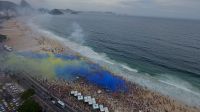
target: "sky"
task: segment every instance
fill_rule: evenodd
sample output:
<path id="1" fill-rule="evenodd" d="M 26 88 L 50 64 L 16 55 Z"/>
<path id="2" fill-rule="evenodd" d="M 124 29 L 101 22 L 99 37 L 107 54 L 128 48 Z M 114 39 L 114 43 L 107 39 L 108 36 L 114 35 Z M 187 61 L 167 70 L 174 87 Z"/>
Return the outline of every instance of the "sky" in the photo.
<path id="1" fill-rule="evenodd" d="M 116 13 L 133 15 L 140 16 L 147 16 L 164 17 L 183 18 L 187 18 L 200 19 L 200 0 L 26 0 L 29 2 L 35 7 L 40 8 L 38 7 L 43 7 L 51 9 L 56 8 L 62 8 L 66 9 L 68 8 L 76 10 L 85 11 L 111 11 Z M 21 0 L 9 0 L 17 3 Z"/>

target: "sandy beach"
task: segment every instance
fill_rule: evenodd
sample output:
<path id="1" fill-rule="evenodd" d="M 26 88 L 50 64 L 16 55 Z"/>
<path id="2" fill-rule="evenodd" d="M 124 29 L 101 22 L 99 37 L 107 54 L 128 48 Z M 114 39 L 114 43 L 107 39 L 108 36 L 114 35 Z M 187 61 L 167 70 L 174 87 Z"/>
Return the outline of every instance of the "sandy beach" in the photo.
<path id="1" fill-rule="evenodd" d="M 200 109 L 197 107 L 188 106 L 183 103 L 162 95 L 153 91 L 151 91 L 131 82 L 126 82 L 128 86 L 129 91 L 125 92 L 117 92 L 113 93 L 98 87 L 99 86 L 89 84 L 84 78 L 79 78 L 72 82 L 69 82 L 62 80 L 57 79 L 53 80 L 47 80 L 43 81 L 40 79 L 38 81 L 57 97 L 63 99 L 71 105 L 75 107 L 88 112 L 93 110 L 82 103 L 77 101 L 75 98 L 65 93 L 70 93 L 70 91 L 75 90 L 80 91 L 82 94 L 89 95 L 96 98 L 98 102 L 108 106 L 109 110 L 115 112 L 200 112 Z M 5 43 L 10 46 L 17 52 L 29 51 L 36 52 L 58 53 L 73 52 L 68 48 L 64 47 L 63 43 L 41 35 L 36 35 L 33 30 L 22 22 L 21 22 L 16 19 L 12 19 L 3 23 L 3 27 L 0 31 L 0 33 L 8 36 L 9 40 Z"/>
<path id="2" fill-rule="evenodd" d="M 8 21 L 2 24 L 3 28 L 0 31 L 1 34 L 7 35 L 8 39 L 9 40 L 5 43 L 8 45 L 12 47 L 13 47 L 14 51 L 21 52 L 25 51 L 40 52 L 44 51 L 45 52 L 55 52 L 53 53 L 63 52 L 64 50 L 63 45 L 57 41 L 55 40 L 49 39 L 46 37 L 41 36 L 43 35 L 36 35 L 35 32 L 33 32 L 31 28 L 30 28 L 26 25 L 24 25 L 24 23 L 17 21 L 19 20 L 13 19 Z"/>

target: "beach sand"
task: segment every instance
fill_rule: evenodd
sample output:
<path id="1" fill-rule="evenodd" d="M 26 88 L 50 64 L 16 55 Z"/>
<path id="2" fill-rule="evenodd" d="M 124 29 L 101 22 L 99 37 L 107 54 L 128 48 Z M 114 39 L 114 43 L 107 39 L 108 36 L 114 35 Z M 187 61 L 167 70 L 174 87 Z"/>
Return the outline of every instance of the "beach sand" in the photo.
<path id="1" fill-rule="evenodd" d="M 64 99 L 72 105 L 89 112 L 92 109 L 85 107 L 88 106 L 79 102 L 75 99 L 69 95 L 65 95 L 72 90 L 77 90 L 81 92 L 86 95 L 90 95 L 96 98 L 98 102 L 102 103 L 107 106 L 108 106 L 111 111 L 120 112 L 139 112 L 141 109 L 141 112 L 200 112 L 200 109 L 195 107 L 191 107 L 162 95 L 158 93 L 148 90 L 131 82 L 127 82 L 129 90 L 127 93 L 112 93 L 105 90 L 94 85 L 88 84 L 85 80 L 80 78 L 76 80 L 72 83 L 70 83 L 63 81 L 52 81 L 40 82 L 45 86 L 57 96 L 60 98 Z M 31 29 L 22 22 L 21 22 L 16 19 L 12 19 L 3 23 L 3 27 L 0 31 L 0 33 L 8 36 L 8 40 L 6 44 L 13 47 L 14 51 L 21 52 L 27 51 L 38 52 L 45 52 L 58 53 L 73 52 L 68 48 L 64 47 L 63 43 L 40 35 L 36 35 Z M 97 93 L 100 89 L 101 93 Z"/>
<path id="2" fill-rule="evenodd" d="M 5 43 L 8 45 L 14 48 L 14 50 L 19 51 L 34 51 L 39 49 L 39 46 L 37 42 L 33 37 L 34 36 L 30 35 L 31 33 L 29 29 L 28 31 L 28 28 L 24 26 L 22 27 L 21 23 L 17 22 L 17 20 L 10 20 L 8 21 L 3 23 L 3 27 L 0 31 L 1 34 L 7 35 L 9 40 Z"/>
<path id="3" fill-rule="evenodd" d="M 63 45 L 57 41 L 55 40 L 50 39 L 41 35 L 36 34 L 36 32 L 32 31 L 32 29 L 26 25 L 21 20 L 20 23 L 17 19 L 14 19 L 7 21 L 3 23 L 3 27 L 0 31 L 0 35 L 1 34 L 7 35 L 8 39 L 8 40 L 6 43 L 7 45 L 12 47 L 15 50 L 13 51 L 22 52 L 28 51 L 29 53 L 30 51 L 35 52 L 43 52 L 41 51 L 49 52 L 53 52 L 57 53 L 62 51 L 63 52 L 64 50 Z"/>

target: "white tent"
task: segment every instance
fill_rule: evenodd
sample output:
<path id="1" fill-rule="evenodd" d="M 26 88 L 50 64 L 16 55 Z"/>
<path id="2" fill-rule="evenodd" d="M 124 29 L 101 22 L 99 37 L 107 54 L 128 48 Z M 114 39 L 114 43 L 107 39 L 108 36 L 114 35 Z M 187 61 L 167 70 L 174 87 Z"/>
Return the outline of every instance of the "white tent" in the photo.
<path id="1" fill-rule="evenodd" d="M 77 93 L 77 96 L 81 96 L 82 94 L 81 93 Z"/>
<path id="2" fill-rule="evenodd" d="M 93 109 L 99 109 L 99 105 L 98 104 L 94 104 L 92 105 Z"/>
<path id="3" fill-rule="evenodd" d="M 99 105 L 100 111 L 102 112 L 106 111 L 105 110 L 103 105 Z"/>
<path id="4" fill-rule="evenodd" d="M 90 101 L 88 103 L 89 105 L 96 104 L 96 100 L 95 103 L 93 103 L 94 101 L 93 102 L 94 98 L 90 99 L 87 99 Z"/>
<path id="5" fill-rule="evenodd" d="M 104 109 L 105 112 L 109 112 L 108 108 L 106 106 Z"/>
<path id="6" fill-rule="evenodd" d="M 75 91 L 71 91 L 70 94 L 73 95 L 74 95 Z"/>
<path id="7" fill-rule="evenodd" d="M 85 96 L 84 98 L 84 102 L 89 102 L 88 97 L 89 96 Z"/>
<path id="8" fill-rule="evenodd" d="M 74 91 L 74 96 L 78 96 L 78 91 Z"/>
<path id="9" fill-rule="evenodd" d="M 92 104 L 96 104 L 96 102 L 95 98 L 92 98 Z"/>
<path id="10" fill-rule="evenodd" d="M 78 96 L 78 100 L 81 101 L 79 100 L 83 100 L 83 96 Z"/>

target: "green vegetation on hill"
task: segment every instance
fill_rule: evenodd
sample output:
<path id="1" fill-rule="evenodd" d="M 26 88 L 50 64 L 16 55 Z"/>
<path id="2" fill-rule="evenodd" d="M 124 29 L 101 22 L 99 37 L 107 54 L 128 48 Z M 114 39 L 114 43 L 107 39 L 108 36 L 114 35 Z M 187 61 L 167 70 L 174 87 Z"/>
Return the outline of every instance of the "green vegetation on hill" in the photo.
<path id="1" fill-rule="evenodd" d="M 22 93 L 21 98 L 22 100 L 26 100 L 35 94 L 35 91 L 33 89 L 30 89 L 26 90 L 26 91 Z"/>
<path id="2" fill-rule="evenodd" d="M 1 35 L 0 33 L 0 42 L 2 42 L 6 40 L 7 38 L 7 36 L 5 35 Z"/>
<path id="3" fill-rule="evenodd" d="M 36 101 L 31 98 L 27 100 L 19 107 L 18 112 L 42 112 L 42 108 L 41 107 Z"/>

